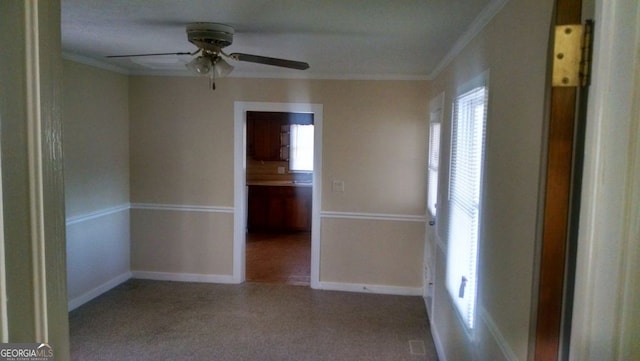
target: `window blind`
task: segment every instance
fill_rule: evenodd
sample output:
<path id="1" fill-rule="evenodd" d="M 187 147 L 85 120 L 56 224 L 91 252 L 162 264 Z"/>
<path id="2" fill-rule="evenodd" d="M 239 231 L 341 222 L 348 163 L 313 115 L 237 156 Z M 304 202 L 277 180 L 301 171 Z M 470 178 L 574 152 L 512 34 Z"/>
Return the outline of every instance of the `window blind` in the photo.
<path id="1" fill-rule="evenodd" d="M 468 328 L 472 329 L 474 325 L 475 303 L 477 284 L 477 258 L 479 229 L 481 213 L 480 200 L 486 124 L 487 91 L 485 86 L 480 86 L 460 95 L 454 100 L 452 126 L 449 207 L 447 266 L 447 287 L 455 305 Z"/>

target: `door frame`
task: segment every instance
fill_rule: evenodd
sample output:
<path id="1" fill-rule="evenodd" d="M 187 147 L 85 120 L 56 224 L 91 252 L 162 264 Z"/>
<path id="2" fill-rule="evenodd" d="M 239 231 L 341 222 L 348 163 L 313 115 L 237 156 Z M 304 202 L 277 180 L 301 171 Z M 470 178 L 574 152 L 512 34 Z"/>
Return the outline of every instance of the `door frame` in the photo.
<path id="1" fill-rule="evenodd" d="M 592 86 L 587 112 L 585 155 L 578 241 L 578 248 L 569 360 L 620 360 L 637 359 L 640 355 L 637 339 L 640 328 L 640 312 L 637 305 L 640 298 L 640 283 L 636 276 L 640 270 L 637 260 L 640 255 L 640 228 L 637 223 L 640 211 L 640 101 L 637 97 L 640 91 L 640 76 L 637 71 L 640 67 L 640 5 L 634 0 L 595 0 L 594 50 Z"/>
<path id="2" fill-rule="evenodd" d="M 4 130 L 14 130 L 14 142 L 3 142 L 4 152 L 0 187 L 16 187 L 13 193 L 5 188 L 0 194 L 0 200 L 6 210 L 0 216 L 14 215 L 9 220 L 0 222 L 0 230 L 4 251 L 0 253 L 0 261 L 4 270 L 0 284 L 2 316 L 0 338 L 3 342 L 30 341 L 48 343 L 54 348 L 56 359 L 70 359 L 66 277 L 65 218 L 62 141 L 62 64 L 60 36 L 60 0 L 45 1 L 29 0 L 20 2 L 0 2 L 0 30 L 11 37 L 0 36 L 0 44 L 7 52 L 5 71 L 0 71 L 0 81 L 13 91 L 4 93 L 0 105 L 0 116 Z"/>
<path id="3" fill-rule="evenodd" d="M 441 246 L 441 241 L 439 237 L 437 229 L 438 225 L 437 218 L 437 214 L 432 214 L 427 206 L 426 213 L 428 219 L 425 223 L 425 238 L 423 286 L 423 294 L 429 319 L 433 320 L 433 298 L 436 263 L 436 259 L 435 254 Z M 428 124 L 429 130 L 427 155 L 427 159 L 430 159 L 431 135 L 431 123 L 438 123 L 442 126 L 444 119 L 445 92 L 443 90 L 429 101 L 429 115 Z M 438 208 L 440 194 L 436 190 L 436 208 Z M 429 191 L 427 190 L 425 201 L 427 205 L 429 201 Z M 438 164 L 438 179 L 440 176 L 440 164 Z M 429 170 L 427 170 L 427 179 L 429 179 Z M 426 165 L 429 167 L 429 160 Z M 434 117 L 438 118 L 434 122 Z M 440 158 L 437 162 L 440 163 Z"/>
<path id="4" fill-rule="evenodd" d="M 314 113 L 314 164 L 312 194 L 311 256 L 310 284 L 311 288 L 319 288 L 320 252 L 320 225 L 322 165 L 322 138 L 323 104 L 303 103 L 248 102 L 236 101 L 234 105 L 234 229 L 233 252 L 233 280 L 237 283 L 243 283 L 246 279 L 246 244 L 247 210 L 246 163 L 246 111 L 261 111 L 307 113 Z"/>
<path id="5" fill-rule="evenodd" d="M 640 213 L 637 206 L 640 202 L 640 102 L 637 97 L 640 91 L 640 76 L 637 71 L 640 67 L 640 22 L 640 6 L 636 0 L 595 0 L 595 18 L 591 91 L 587 107 L 580 203 L 577 242 L 575 285 L 571 310 L 561 310 L 571 314 L 570 342 L 559 345 L 556 339 L 544 333 L 538 335 L 537 343 L 553 342 L 557 346 L 570 348 L 567 356 L 547 351 L 539 360 L 554 360 L 560 357 L 573 361 L 619 360 L 638 359 L 640 352 L 636 338 L 640 330 L 640 309 L 636 306 L 640 296 L 640 282 L 636 276 L 640 270 L 637 260 L 640 253 L 640 229 L 636 221 Z M 562 3 L 563 10 L 579 10 L 572 0 L 557 1 Z M 580 18 L 575 17 L 568 23 L 580 23 Z M 539 302 L 537 312 L 541 312 Z"/>
<path id="6" fill-rule="evenodd" d="M 564 86 L 550 83 L 548 99 L 549 103 L 546 142 L 546 171 L 543 178 L 541 225 L 541 236 L 537 259 L 536 282 L 534 289 L 534 300 L 536 307 L 532 314 L 534 323 L 532 330 L 533 340 L 530 351 L 534 360 L 558 360 L 563 346 L 563 320 L 572 311 L 565 309 L 567 298 L 567 275 L 571 278 L 572 273 L 566 266 L 569 259 L 569 242 L 568 238 L 571 234 L 572 216 L 578 210 L 572 209 L 572 203 L 575 198 L 574 188 L 579 181 L 581 170 L 576 168 L 576 160 L 583 151 L 575 145 L 580 143 L 575 133 L 578 120 L 577 103 L 587 99 L 579 99 L 580 89 L 576 86 Z M 582 0 L 556 0 L 554 5 L 555 9 L 552 21 L 552 35 L 559 26 L 582 24 Z M 555 46 L 553 37 L 550 45 Z"/>

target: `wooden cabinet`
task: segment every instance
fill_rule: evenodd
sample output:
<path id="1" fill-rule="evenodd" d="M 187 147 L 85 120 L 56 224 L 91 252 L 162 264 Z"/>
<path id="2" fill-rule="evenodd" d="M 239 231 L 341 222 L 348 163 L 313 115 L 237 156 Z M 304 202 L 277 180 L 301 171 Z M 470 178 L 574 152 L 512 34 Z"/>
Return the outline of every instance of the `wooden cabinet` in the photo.
<path id="1" fill-rule="evenodd" d="M 311 219 L 312 187 L 284 186 L 249 186 L 248 203 L 248 220 L 247 224 L 249 231 L 310 231 L 311 227 Z"/>
<path id="2" fill-rule="evenodd" d="M 284 161 L 288 160 L 289 128 L 290 124 L 313 124 L 313 114 L 297 113 L 271 112 L 260 112 L 248 111 L 246 115 L 247 123 L 247 155 L 255 160 L 264 161 Z"/>
<path id="3" fill-rule="evenodd" d="M 281 126 L 280 122 L 263 119 L 254 119 L 248 123 L 248 129 L 247 134 L 249 138 L 249 153 L 255 160 L 266 161 L 281 161 Z"/>

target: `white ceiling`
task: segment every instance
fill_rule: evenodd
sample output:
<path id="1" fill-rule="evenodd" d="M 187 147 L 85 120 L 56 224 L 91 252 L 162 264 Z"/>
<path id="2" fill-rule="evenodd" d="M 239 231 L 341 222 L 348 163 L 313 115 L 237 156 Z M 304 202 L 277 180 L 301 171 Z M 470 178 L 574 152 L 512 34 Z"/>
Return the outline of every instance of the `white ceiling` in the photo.
<path id="1" fill-rule="evenodd" d="M 190 60 L 190 56 L 165 56 L 116 59 L 107 59 L 107 55 L 192 51 L 196 48 L 187 41 L 185 27 L 187 23 L 199 21 L 225 23 L 235 28 L 234 43 L 224 51 L 246 53 L 304 61 L 310 63 L 310 69 L 303 71 L 284 69 L 260 64 L 231 62 L 236 67 L 231 76 L 337 78 L 377 78 L 420 79 L 429 77 L 461 38 L 478 22 L 479 15 L 491 5 L 491 0 L 249 0 L 62 0 L 62 35 L 63 51 L 67 57 L 113 65 L 131 73 L 157 73 L 186 72 L 184 64 Z"/>

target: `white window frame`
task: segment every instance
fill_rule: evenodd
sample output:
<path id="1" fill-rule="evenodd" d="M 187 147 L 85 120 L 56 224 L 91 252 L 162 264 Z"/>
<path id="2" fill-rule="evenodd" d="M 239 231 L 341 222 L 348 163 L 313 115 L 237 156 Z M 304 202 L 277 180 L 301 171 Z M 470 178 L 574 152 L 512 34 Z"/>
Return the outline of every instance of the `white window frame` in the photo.
<path id="1" fill-rule="evenodd" d="M 430 216 L 432 222 L 436 222 L 438 202 L 438 183 L 440 163 L 440 148 L 442 133 L 442 124 L 444 109 L 444 91 L 430 101 L 429 136 L 428 148 L 427 175 L 427 211 Z"/>
<path id="2" fill-rule="evenodd" d="M 450 151 L 449 186 L 446 243 L 447 241 L 447 254 L 446 285 L 450 298 L 468 334 L 475 329 L 477 295 L 480 288 L 478 281 L 478 263 L 482 234 L 483 199 L 482 194 L 484 179 L 484 161 L 486 145 L 486 131 L 488 118 L 489 92 L 488 71 L 461 86 L 456 93 L 452 105 Z M 457 133 L 455 128 L 458 123 L 456 119 L 456 103 L 464 98 L 479 88 L 484 88 L 483 122 L 480 131 L 480 152 L 478 162 L 479 168 L 477 176 L 478 183 L 477 190 L 472 191 L 471 194 L 477 191 L 475 203 L 477 218 L 469 217 L 476 226 L 475 231 L 472 225 L 469 229 L 471 235 L 475 235 L 475 239 L 467 243 L 464 237 L 454 238 L 460 230 L 459 226 L 453 227 L 454 213 L 460 208 L 455 204 L 454 173 L 456 169 L 456 156 L 455 151 L 456 141 L 455 137 Z M 464 286 L 464 297 L 459 297 L 460 289 Z M 466 279 L 467 284 L 463 285 L 462 277 Z"/>
<path id="3" fill-rule="evenodd" d="M 443 134 L 442 130 L 444 115 L 444 97 L 445 93 L 442 92 L 430 100 L 429 105 L 429 120 L 428 124 L 429 128 L 427 162 L 427 172 L 426 176 L 427 182 L 426 207 L 425 211 L 428 221 L 426 225 L 425 236 L 424 259 L 424 272 L 423 279 L 424 283 L 423 295 L 425 299 L 428 314 L 432 318 L 433 296 L 435 280 L 436 244 L 441 245 L 436 229 L 438 227 L 437 222 L 439 186 L 441 152 L 442 147 L 441 142 Z M 445 248 L 440 246 L 441 250 Z"/>

